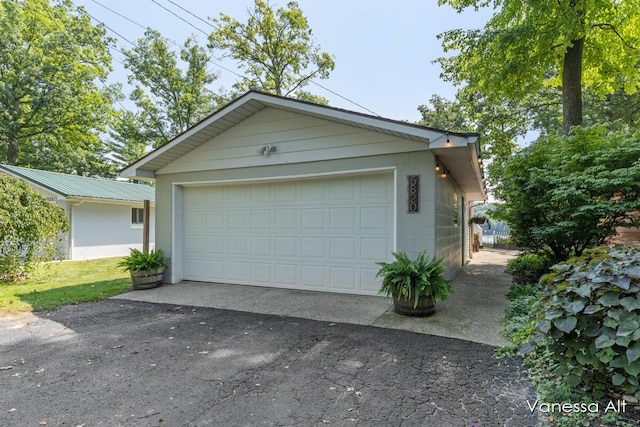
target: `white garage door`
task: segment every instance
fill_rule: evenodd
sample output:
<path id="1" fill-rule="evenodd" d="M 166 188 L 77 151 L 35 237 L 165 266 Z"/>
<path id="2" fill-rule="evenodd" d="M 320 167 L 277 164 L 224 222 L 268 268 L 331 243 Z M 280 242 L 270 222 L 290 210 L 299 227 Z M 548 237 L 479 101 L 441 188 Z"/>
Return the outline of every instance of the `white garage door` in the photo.
<path id="1" fill-rule="evenodd" d="M 317 180 L 304 180 L 234 185 L 212 185 L 184 188 L 183 211 L 184 248 L 183 255 L 185 280 L 189 280 L 375 295 L 379 288 L 379 279 L 374 279 L 378 268 L 376 261 L 387 260 L 393 248 L 394 224 L 394 192 L 393 173 L 358 175 Z"/>

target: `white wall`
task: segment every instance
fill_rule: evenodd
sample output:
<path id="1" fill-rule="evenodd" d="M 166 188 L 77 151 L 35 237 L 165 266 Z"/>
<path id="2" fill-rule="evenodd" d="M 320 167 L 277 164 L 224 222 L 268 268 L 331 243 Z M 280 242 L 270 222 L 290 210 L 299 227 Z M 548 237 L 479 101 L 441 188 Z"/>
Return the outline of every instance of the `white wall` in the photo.
<path id="1" fill-rule="evenodd" d="M 143 232 L 142 225 L 131 225 L 131 207 L 137 207 L 142 208 L 142 203 L 129 205 L 125 204 L 117 204 L 85 202 L 83 203 L 69 206 L 72 224 L 71 239 L 71 259 L 77 260 L 82 259 L 93 259 L 128 255 L 130 248 L 142 249 L 142 238 Z M 150 214 L 150 246 L 153 247 L 155 240 L 155 208 L 152 206 Z"/>

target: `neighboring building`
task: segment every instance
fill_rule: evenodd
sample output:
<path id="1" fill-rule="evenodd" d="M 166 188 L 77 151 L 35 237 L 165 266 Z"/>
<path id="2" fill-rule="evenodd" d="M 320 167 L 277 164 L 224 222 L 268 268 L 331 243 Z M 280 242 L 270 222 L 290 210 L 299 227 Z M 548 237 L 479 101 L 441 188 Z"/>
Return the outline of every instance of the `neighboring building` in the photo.
<path id="1" fill-rule="evenodd" d="M 478 135 L 454 133 L 257 92 L 248 92 L 164 145 L 121 171 L 123 177 L 156 180 L 157 206 L 156 244 L 171 256 L 171 266 L 164 278 L 173 284 L 185 280 L 375 295 L 379 288 L 376 262 L 390 260 L 392 251 L 404 251 L 413 257 L 423 250 L 445 261 L 449 278 L 453 276 L 471 255 L 470 229 L 467 225 L 470 202 L 485 199 L 485 192 Z"/>
<path id="2" fill-rule="evenodd" d="M 143 233 L 143 200 L 150 200 L 150 244 L 154 242 L 155 230 L 155 188 L 150 186 L 110 180 L 84 177 L 0 164 L 0 173 L 23 179 L 48 200 L 63 207 L 69 220 L 70 230 L 67 236 L 65 246 L 61 251 L 60 258 L 73 260 L 101 258 L 128 255 L 130 248 L 142 249 Z"/>

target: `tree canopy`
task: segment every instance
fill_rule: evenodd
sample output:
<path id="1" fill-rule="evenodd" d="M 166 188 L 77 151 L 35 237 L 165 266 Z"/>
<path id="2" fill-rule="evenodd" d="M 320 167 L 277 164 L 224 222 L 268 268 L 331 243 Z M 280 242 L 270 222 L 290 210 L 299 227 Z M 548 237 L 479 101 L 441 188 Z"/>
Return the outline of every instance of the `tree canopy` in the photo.
<path id="1" fill-rule="evenodd" d="M 218 76 L 208 70 L 210 55 L 192 38 L 187 39 L 178 53 L 168 47 L 168 43 L 158 31 L 150 29 L 145 32 L 145 37 L 138 40 L 135 47 L 130 50 L 123 50 L 125 57 L 125 67 L 130 70 L 129 83 L 136 85 L 130 97 L 139 109 L 139 115 L 120 114 L 120 119 L 125 121 L 118 124 L 112 136 L 121 143 L 139 144 L 144 141 L 156 148 L 192 126 L 217 108 L 223 100 L 209 89 L 209 85 L 215 81 Z M 130 120 L 136 120 L 139 133 L 135 135 L 135 126 L 130 126 Z M 118 135 L 118 131 L 127 128 L 128 132 Z"/>
<path id="2" fill-rule="evenodd" d="M 83 175 L 108 175 L 105 145 L 98 135 L 104 131 L 109 120 L 114 93 L 112 88 L 102 85 L 111 69 L 110 39 L 106 37 L 104 29 L 92 25 L 89 17 L 83 8 L 75 8 L 70 0 L 59 0 L 51 3 L 47 0 L 26 0 L 20 1 L 0 0 L 0 162 Z"/>
<path id="3" fill-rule="evenodd" d="M 439 4 L 449 4 L 460 12 L 463 8 L 492 6 L 496 11 L 483 30 L 453 30 L 440 35 L 446 52 L 459 52 L 452 57 L 438 60 L 443 69 L 442 77 L 457 84 L 467 84 L 475 91 L 491 97 L 499 103 L 504 99 L 525 100 L 545 87 L 561 88 L 562 98 L 563 131 L 566 135 L 571 127 L 582 124 L 582 89 L 586 88 L 593 94 L 602 97 L 620 90 L 629 95 L 635 93 L 640 85 L 640 75 L 637 71 L 637 65 L 640 61 L 640 0 L 590 2 L 586 0 L 559 1 L 537 0 L 523 2 L 518 0 L 439 0 Z"/>
<path id="4" fill-rule="evenodd" d="M 312 33 L 307 20 L 296 2 L 289 2 L 286 8 L 273 9 L 267 1 L 256 0 L 253 9 L 248 10 L 248 19 L 244 24 L 224 13 L 212 21 L 219 27 L 209 36 L 209 47 L 227 52 L 231 57 L 239 61 L 242 69 L 248 77 L 236 83 L 235 88 L 242 92 L 251 89 L 255 89 L 284 96 L 295 96 L 295 92 L 307 85 L 312 78 L 326 79 L 335 66 L 333 58 L 312 41 Z M 304 99 L 310 99 L 310 94 L 303 91 L 299 96 Z M 322 101 L 321 97 L 311 97 L 315 101 Z"/>

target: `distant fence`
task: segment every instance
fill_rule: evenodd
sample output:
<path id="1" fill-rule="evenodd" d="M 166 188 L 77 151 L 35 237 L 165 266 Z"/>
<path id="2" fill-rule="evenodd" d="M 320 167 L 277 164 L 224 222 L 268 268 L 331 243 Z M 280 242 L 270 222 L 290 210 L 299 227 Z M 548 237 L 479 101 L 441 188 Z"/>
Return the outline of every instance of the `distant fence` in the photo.
<path id="1" fill-rule="evenodd" d="M 504 232 L 504 233 L 488 231 L 489 232 L 484 232 L 481 237 L 481 244 L 483 245 L 496 244 L 500 240 L 508 239 L 509 238 L 509 234 L 508 232 Z"/>

